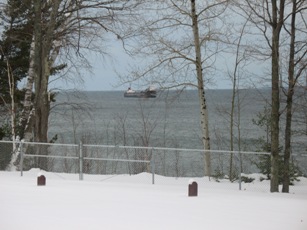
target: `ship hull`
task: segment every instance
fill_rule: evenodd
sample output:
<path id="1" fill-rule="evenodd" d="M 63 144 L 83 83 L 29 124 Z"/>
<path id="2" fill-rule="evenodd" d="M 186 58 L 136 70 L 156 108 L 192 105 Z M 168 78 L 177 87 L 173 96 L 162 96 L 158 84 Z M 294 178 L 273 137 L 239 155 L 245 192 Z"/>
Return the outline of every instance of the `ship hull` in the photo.
<path id="1" fill-rule="evenodd" d="M 156 97 L 156 93 L 150 92 L 125 92 L 124 95 L 124 97 L 137 98 L 154 98 Z"/>

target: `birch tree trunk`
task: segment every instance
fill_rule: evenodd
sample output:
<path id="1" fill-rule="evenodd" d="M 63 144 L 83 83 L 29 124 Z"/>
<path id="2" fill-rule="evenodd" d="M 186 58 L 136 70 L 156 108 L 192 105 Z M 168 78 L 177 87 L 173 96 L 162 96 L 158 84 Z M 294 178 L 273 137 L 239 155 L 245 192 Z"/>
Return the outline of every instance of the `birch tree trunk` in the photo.
<path id="1" fill-rule="evenodd" d="M 195 48 L 195 52 L 196 56 L 195 63 L 197 75 L 198 91 L 198 95 L 200 102 L 201 123 L 202 133 L 202 140 L 204 147 L 205 151 L 206 149 L 205 156 L 205 176 L 211 176 L 211 171 L 210 146 L 210 142 L 208 122 L 208 111 L 205 94 L 204 85 L 203 73 L 201 53 L 201 48 L 199 36 L 198 23 L 198 17 L 196 12 L 195 1 L 196 0 L 191 0 L 191 4 L 192 22 L 194 40 Z"/>
<path id="2" fill-rule="evenodd" d="M 23 108 L 19 122 L 20 130 L 20 139 L 22 139 L 27 142 L 31 141 L 32 138 L 33 140 L 33 127 L 32 122 L 34 114 L 32 99 L 33 85 L 35 76 L 34 67 L 34 62 L 35 64 L 34 58 L 35 42 L 33 36 L 31 44 L 29 59 L 30 59 L 29 68 L 25 90 L 25 95 L 23 103 Z"/>
<path id="3" fill-rule="evenodd" d="M 10 111 L 11 119 L 11 130 L 13 145 L 13 150 L 10 162 L 7 168 L 10 171 L 15 171 L 16 168 L 14 163 L 15 163 L 19 155 L 17 150 L 16 135 L 16 117 L 15 98 L 15 85 L 14 78 L 8 59 L 7 62 L 7 70 L 9 86 L 11 101 L 11 107 Z"/>

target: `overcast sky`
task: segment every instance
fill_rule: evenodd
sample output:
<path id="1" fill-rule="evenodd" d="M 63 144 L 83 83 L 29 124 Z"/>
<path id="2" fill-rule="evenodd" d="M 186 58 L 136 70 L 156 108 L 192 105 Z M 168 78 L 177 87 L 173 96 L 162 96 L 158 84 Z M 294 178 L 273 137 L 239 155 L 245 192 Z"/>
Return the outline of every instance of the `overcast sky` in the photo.
<path id="1" fill-rule="evenodd" d="M 96 56 L 91 58 L 92 62 L 91 63 L 93 67 L 93 74 L 86 73 L 84 77 L 84 86 L 78 85 L 85 90 L 94 91 L 104 91 L 121 90 L 125 90 L 130 86 L 135 89 L 138 90 L 144 89 L 142 88 L 142 84 L 138 82 L 128 83 L 124 83 L 119 78 L 117 72 L 124 74 L 128 73 L 129 69 L 129 64 L 137 64 L 134 60 L 126 54 L 121 46 L 121 44 L 115 41 L 112 46 L 109 47 L 110 57 L 103 58 L 103 57 L 100 58 Z M 217 75 L 212 83 L 208 85 L 208 88 L 221 89 L 230 88 L 232 87 L 231 82 L 227 76 L 221 73 L 217 73 Z M 226 58 L 228 61 L 228 65 L 231 66 L 230 60 Z M 224 60 L 219 60 L 225 66 Z"/>
<path id="2" fill-rule="evenodd" d="M 91 73 L 84 71 L 82 75 L 83 79 L 83 84 L 80 83 L 75 85 L 62 81 L 58 81 L 51 85 L 50 89 L 68 89 L 77 88 L 82 90 L 97 91 L 125 90 L 129 87 L 131 87 L 138 90 L 143 89 L 144 85 L 140 86 L 138 82 L 123 84 L 119 78 L 117 72 L 123 74 L 127 74 L 129 70 L 128 65 L 132 63 L 132 58 L 127 55 L 122 48 L 122 44 L 115 39 L 112 41 L 110 41 L 110 45 L 108 46 L 110 57 L 102 57 L 100 58 L 96 55 L 87 58 L 90 62 L 93 68 Z M 220 56 L 215 65 L 225 68 L 224 73 L 220 72 L 216 72 L 216 74 L 214 77 L 214 81 L 209 84 L 210 85 L 206 84 L 206 88 L 223 89 L 232 87 L 232 83 L 227 76 L 227 67 L 232 69 L 234 65 L 233 61 L 234 57 L 226 57 Z M 260 67 L 256 63 L 248 69 L 254 72 L 259 71 Z M 0 4 L 5 1 L 6 0 L 0 0 Z M 24 81 L 21 85 L 21 88 L 24 84 Z M 137 64 L 134 60 L 134 64 Z M 206 79 L 206 73 L 204 73 Z"/>
<path id="3" fill-rule="evenodd" d="M 84 79 L 84 90 L 97 91 L 123 90 L 125 90 L 130 86 L 135 89 L 140 90 L 142 86 L 136 82 L 130 84 L 128 83 L 124 84 L 118 77 L 116 72 L 124 73 L 128 73 L 128 62 L 132 63 L 131 58 L 126 54 L 124 52 L 120 46 L 112 48 L 112 60 L 109 58 L 104 59 L 102 58 L 94 58 L 92 65 L 93 65 L 93 75 L 89 74 Z M 227 89 L 232 88 L 232 83 L 227 76 L 226 71 L 227 67 L 232 70 L 233 64 L 229 58 L 221 58 L 224 60 L 219 60 L 221 66 L 225 67 L 225 73 L 218 72 L 214 78 L 213 82 L 207 85 L 206 88 L 215 89 Z M 256 72 L 260 72 L 261 67 L 258 65 L 251 65 L 248 71 Z"/>
<path id="4" fill-rule="evenodd" d="M 122 47 L 120 42 L 113 41 L 115 42 L 109 42 L 112 44 L 109 48 L 110 57 L 100 58 L 94 58 L 92 65 L 93 65 L 93 75 L 85 79 L 84 85 L 86 90 L 92 90 L 96 91 L 105 90 L 121 90 L 126 89 L 130 86 L 127 84 L 123 84 L 119 77 L 117 73 L 123 74 L 127 72 L 129 63 L 132 63 L 132 58 L 127 55 L 124 51 Z"/>

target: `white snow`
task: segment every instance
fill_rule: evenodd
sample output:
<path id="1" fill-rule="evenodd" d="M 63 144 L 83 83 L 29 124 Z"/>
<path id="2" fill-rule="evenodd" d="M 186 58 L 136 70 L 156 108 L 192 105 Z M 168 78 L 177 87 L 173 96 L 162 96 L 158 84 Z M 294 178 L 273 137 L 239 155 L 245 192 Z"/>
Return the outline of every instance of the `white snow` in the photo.
<path id="1" fill-rule="evenodd" d="M 151 174 L 144 173 L 133 176 L 124 175 L 120 176 L 104 176 L 84 175 L 85 181 L 78 181 L 78 175 L 43 172 L 46 178 L 46 186 L 37 186 L 38 169 L 27 170 L 22 178 L 19 172 L 0 172 L 0 229 L 7 230 L 55 230 L 68 230 L 123 229 L 188 230 L 201 229 L 218 230 L 307 230 L 307 179 L 303 178 L 298 182 L 296 191 L 288 194 L 263 192 L 263 188 L 269 184 L 257 181 L 253 183 L 242 185 L 242 191 L 238 190 L 237 184 L 221 181 L 220 183 L 204 178 L 196 178 L 195 180 L 198 184 L 198 197 L 188 197 L 188 178 L 180 178 L 176 179 L 156 176 L 156 185 L 151 185 Z"/>
<path id="2" fill-rule="evenodd" d="M 189 179 L 189 183 L 190 185 L 194 183 L 192 182 L 196 182 L 196 183 L 198 182 L 194 179 Z"/>

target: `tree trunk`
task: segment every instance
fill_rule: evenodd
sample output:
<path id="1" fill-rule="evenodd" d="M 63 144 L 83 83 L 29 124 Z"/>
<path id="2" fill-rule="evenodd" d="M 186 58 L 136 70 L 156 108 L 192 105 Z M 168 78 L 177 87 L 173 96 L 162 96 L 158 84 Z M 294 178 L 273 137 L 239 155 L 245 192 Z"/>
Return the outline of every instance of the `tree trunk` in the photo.
<path id="1" fill-rule="evenodd" d="M 195 62 L 197 74 L 198 92 L 200 103 L 201 122 L 202 132 L 203 137 L 202 138 L 205 151 L 206 149 L 205 156 L 205 176 L 211 176 L 211 166 L 210 151 L 209 153 L 210 147 L 209 129 L 208 124 L 208 109 L 206 104 L 206 100 L 204 86 L 203 73 L 202 64 L 201 51 L 199 35 L 198 26 L 198 17 L 196 13 L 195 0 L 191 0 L 191 7 L 193 31 L 195 48 L 196 60 Z"/>
<path id="2" fill-rule="evenodd" d="M 43 14 L 42 9 L 42 5 L 40 0 L 37 1 L 35 1 L 35 10 L 36 14 L 35 29 L 35 37 L 36 39 L 35 44 L 36 46 L 34 59 L 36 64 L 35 73 L 36 71 L 35 86 L 35 101 L 34 103 L 36 115 L 35 124 L 35 141 L 40 142 L 48 142 L 47 133 L 48 129 L 48 125 L 49 109 L 50 109 L 48 93 L 48 87 L 50 72 L 54 60 L 57 55 L 51 57 L 52 45 L 55 40 L 53 34 L 55 30 L 57 14 L 60 2 L 60 0 L 54 0 L 51 11 L 50 16 L 47 21 L 48 23 L 47 29 L 42 21 L 46 21 Z"/>
<path id="3" fill-rule="evenodd" d="M 37 78 L 39 84 L 35 84 L 36 88 L 35 93 L 35 101 L 34 105 L 36 109 L 35 110 L 34 141 L 36 142 L 40 142 L 47 143 L 48 141 L 47 133 L 48 131 L 48 121 L 50 108 L 48 98 L 48 88 L 47 90 L 49 76 L 44 76 L 44 74 L 40 80 L 40 82 Z M 42 157 L 38 159 L 38 164 L 39 168 L 46 170 L 48 170 L 47 158 Z M 46 155 L 48 154 L 48 150 L 46 145 L 39 145 L 37 149 L 38 155 Z M 43 71 L 41 72 L 44 72 L 45 67 L 42 67 Z"/>
<path id="4" fill-rule="evenodd" d="M 14 78 L 9 62 L 9 60 L 7 60 L 7 72 L 8 76 L 9 90 L 11 101 L 11 107 L 10 111 L 11 119 L 11 132 L 13 144 L 13 149 L 11 159 L 9 164 L 6 168 L 10 171 L 14 171 L 16 170 L 15 163 L 17 160 L 19 153 L 17 149 L 16 136 L 16 117 L 15 98 L 15 82 Z"/>
<path id="5" fill-rule="evenodd" d="M 33 36 L 31 44 L 30 51 L 29 60 L 30 58 L 29 68 L 26 87 L 25 88 L 25 95 L 23 104 L 23 108 L 20 119 L 19 123 L 20 129 L 20 139 L 24 139 L 24 141 L 29 142 L 33 138 L 32 134 L 33 124 L 32 126 L 32 121 L 34 116 L 34 112 L 32 103 L 32 99 L 33 85 L 35 77 L 34 65 L 35 61 L 34 59 L 35 45 L 34 36 Z"/>
<path id="6" fill-rule="evenodd" d="M 235 107 L 236 91 L 236 76 L 237 62 L 235 68 L 235 69 L 233 77 L 233 83 L 232 94 L 231 105 L 230 122 L 230 151 L 234 151 L 234 111 Z M 233 177 L 233 152 L 231 152 L 230 154 L 230 158 L 229 175 L 229 180 L 232 181 Z M 237 55 L 236 59 L 236 61 L 238 57 Z M 238 56 L 238 53 L 237 54 Z"/>
<path id="7" fill-rule="evenodd" d="M 54 33 L 56 26 L 56 21 L 60 0 L 53 1 L 51 10 L 50 15 L 45 16 L 42 9 L 43 7 L 41 0 L 35 0 L 34 3 L 35 16 L 34 29 L 34 39 L 35 45 L 34 54 L 33 61 L 34 59 L 35 93 L 35 98 L 34 103 L 35 113 L 34 136 L 34 141 L 48 143 L 48 138 L 47 134 L 48 130 L 48 121 L 50 108 L 50 104 L 48 94 L 48 85 L 49 81 L 50 71 L 54 62 L 55 57 L 50 57 L 52 49 L 52 45 L 55 39 L 54 37 Z M 38 165 L 40 168 L 47 169 L 47 158 L 38 158 Z M 37 154 L 42 155 L 47 155 L 47 146 L 40 146 L 37 150 Z M 48 24 L 48 27 L 45 26 Z"/>
<path id="8" fill-rule="evenodd" d="M 294 61 L 295 53 L 295 36 L 296 28 L 295 30 L 296 12 L 297 5 L 296 1 L 292 1 L 293 7 L 292 6 L 291 28 L 291 34 L 290 51 L 289 59 L 288 82 L 287 102 L 286 109 L 286 116 L 285 139 L 284 161 L 283 176 L 283 183 L 282 192 L 287 193 L 289 192 L 290 178 L 290 165 L 291 143 L 291 137 L 292 115 L 292 108 L 294 89 L 295 84 L 294 77 L 294 71 L 295 65 Z"/>
<path id="9" fill-rule="evenodd" d="M 237 89 L 238 80 L 237 77 L 239 65 L 242 59 L 239 58 L 239 54 L 241 43 L 242 38 L 244 33 L 245 27 L 248 21 L 247 20 L 243 27 L 240 34 L 239 40 L 236 47 L 236 53 L 235 66 L 232 78 L 233 87 L 232 88 L 231 110 L 230 115 L 230 150 L 234 152 L 234 114 L 235 110 L 236 100 L 237 99 L 238 122 L 238 148 L 240 151 L 240 103 L 239 92 Z M 232 181 L 233 179 L 233 153 L 231 153 L 230 156 L 229 176 L 229 180 Z M 241 155 L 239 156 L 240 160 L 240 172 L 242 172 L 242 166 Z"/>
<path id="10" fill-rule="evenodd" d="M 279 91 L 279 63 L 278 65 L 279 60 L 278 47 L 277 47 L 279 42 L 278 35 L 274 33 L 272 47 L 272 96 L 271 94 L 272 100 L 271 123 L 271 188 L 271 192 L 278 192 L 278 173 L 279 143 L 279 108 L 280 104 Z"/>
<path id="11" fill-rule="evenodd" d="M 272 62 L 272 74 L 271 78 L 272 90 L 272 100 L 271 123 L 271 181 L 270 192 L 277 192 L 279 191 L 278 187 L 279 183 L 279 169 L 278 165 L 279 157 L 279 120 L 280 116 L 279 111 L 280 103 L 279 80 L 279 38 L 281 29 L 283 24 L 283 20 L 284 6 L 285 0 L 278 1 L 274 0 L 272 2 Z M 277 8 L 277 2 L 281 3 Z"/>

